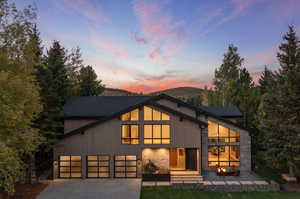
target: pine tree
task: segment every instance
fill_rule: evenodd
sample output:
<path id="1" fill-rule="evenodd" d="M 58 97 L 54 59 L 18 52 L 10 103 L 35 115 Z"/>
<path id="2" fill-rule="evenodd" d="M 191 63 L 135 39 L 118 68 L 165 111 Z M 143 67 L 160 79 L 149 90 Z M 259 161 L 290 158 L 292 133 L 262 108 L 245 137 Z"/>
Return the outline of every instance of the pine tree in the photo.
<path id="1" fill-rule="evenodd" d="M 85 66 L 87 67 L 83 67 L 79 70 L 78 79 L 79 83 L 79 87 L 80 91 L 79 90 L 79 95 L 84 96 L 97 96 L 101 94 L 104 90 L 104 85 L 101 84 L 101 80 L 97 80 L 97 75 L 94 70 L 91 66 Z"/>
<path id="2" fill-rule="evenodd" d="M 274 84 L 275 83 L 274 76 L 273 72 L 266 67 L 268 66 L 265 66 L 264 70 L 258 82 L 259 84 L 259 88 L 261 96 L 262 95 L 267 92 L 267 91 L 271 89 L 271 88 Z"/>
<path id="3" fill-rule="evenodd" d="M 264 141 L 266 153 L 266 159 L 275 167 L 279 168 L 288 167 L 290 175 L 294 175 L 294 171 L 298 167 L 300 158 L 300 83 L 300 42 L 293 27 L 291 25 L 288 32 L 283 37 L 283 42 L 279 47 L 279 52 L 277 55 L 280 65 L 280 69 L 275 74 L 276 85 L 265 94 L 261 103 L 261 114 L 260 127 L 264 134 Z"/>

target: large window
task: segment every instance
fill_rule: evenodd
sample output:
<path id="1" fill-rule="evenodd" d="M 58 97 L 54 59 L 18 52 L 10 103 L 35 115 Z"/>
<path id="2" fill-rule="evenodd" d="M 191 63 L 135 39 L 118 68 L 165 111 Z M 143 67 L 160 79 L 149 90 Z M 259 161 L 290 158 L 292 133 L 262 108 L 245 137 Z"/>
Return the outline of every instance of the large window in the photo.
<path id="1" fill-rule="evenodd" d="M 135 110 L 129 112 L 122 115 L 121 118 L 122 121 L 138 121 L 139 119 L 139 109 L 135 109 Z"/>
<path id="2" fill-rule="evenodd" d="M 122 125 L 122 135 L 121 140 L 122 138 L 122 144 L 139 144 L 139 131 L 138 127 L 140 126 L 136 125 Z"/>
<path id="3" fill-rule="evenodd" d="M 211 167 L 227 167 L 240 166 L 240 150 L 239 146 L 230 146 L 226 145 L 228 146 L 209 146 L 208 151 L 208 166 Z"/>
<path id="4" fill-rule="evenodd" d="M 136 156 L 132 155 L 117 155 L 119 156 L 115 156 L 114 163 L 114 177 L 119 178 L 132 178 L 137 177 L 137 160 Z"/>
<path id="5" fill-rule="evenodd" d="M 221 142 L 230 143 L 239 142 L 240 140 L 240 134 L 235 131 L 218 124 L 211 121 L 208 121 L 208 141 L 212 143 L 217 143 Z"/>
<path id="6" fill-rule="evenodd" d="M 81 176 L 81 156 L 59 156 L 59 177 L 62 178 L 80 178 Z"/>
<path id="7" fill-rule="evenodd" d="M 91 156 L 87 156 L 87 177 L 90 178 L 105 178 L 109 177 L 109 156 L 107 155 L 95 155 Z"/>
<path id="8" fill-rule="evenodd" d="M 170 125 L 154 125 L 150 124 L 152 125 L 144 125 L 144 144 L 170 144 Z"/>
<path id="9" fill-rule="evenodd" d="M 147 121 L 157 121 L 166 120 L 164 121 L 170 120 L 170 116 L 167 114 L 161 112 L 150 107 L 146 106 L 144 106 L 144 120 Z"/>

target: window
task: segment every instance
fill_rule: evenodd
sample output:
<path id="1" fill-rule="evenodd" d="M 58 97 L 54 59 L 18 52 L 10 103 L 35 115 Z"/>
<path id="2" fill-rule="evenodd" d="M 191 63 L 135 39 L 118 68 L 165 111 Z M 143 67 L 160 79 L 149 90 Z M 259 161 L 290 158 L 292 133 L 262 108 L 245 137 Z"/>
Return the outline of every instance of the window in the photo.
<path id="1" fill-rule="evenodd" d="M 62 178 L 80 178 L 81 176 L 81 156 L 59 156 L 59 177 Z"/>
<path id="2" fill-rule="evenodd" d="M 240 166 L 240 150 L 239 146 L 231 146 L 225 145 L 227 146 L 209 146 L 208 151 L 208 163 L 209 167 L 214 167 L 216 166 L 225 167 Z"/>
<path id="3" fill-rule="evenodd" d="M 240 141 L 240 134 L 235 131 L 231 129 L 225 127 L 216 123 L 209 121 L 208 122 L 208 141 L 212 143 L 224 142 L 227 143 L 231 142 L 231 143 Z"/>
<path id="4" fill-rule="evenodd" d="M 139 144 L 139 138 L 138 125 L 122 125 L 122 144 Z"/>
<path id="5" fill-rule="evenodd" d="M 170 125 L 144 125 L 144 144 L 170 144 Z"/>
<path id="6" fill-rule="evenodd" d="M 109 177 L 109 156 L 107 155 L 95 155 L 91 156 L 87 156 L 87 177 L 90 178 L 105 178 Z"/>
<path id="7" fill-rule="evenodd" d="M 153 121 L 170 120 L 170 116 L 167 114 L 161 112 L 150 107 L 146 106 L 144 106 L 144 120 L 147 121 Z"/>
<path id="8" fill-rule="evenodd" d="M 135 109 L 135 110 L 129 112 L 122 115 L 121 118 L 122 121 L 138 121 L 139 119 L 139 109 Z"/>
<path id="9" fill-rule="evenodd" d="M 117 178 L 129 178 L 136 177 L 137 175 L 137 161 L 136 156 L 132 155 L 117 155 L 119 156 L 115 156 L 114 165 L 114 176 Z"/>

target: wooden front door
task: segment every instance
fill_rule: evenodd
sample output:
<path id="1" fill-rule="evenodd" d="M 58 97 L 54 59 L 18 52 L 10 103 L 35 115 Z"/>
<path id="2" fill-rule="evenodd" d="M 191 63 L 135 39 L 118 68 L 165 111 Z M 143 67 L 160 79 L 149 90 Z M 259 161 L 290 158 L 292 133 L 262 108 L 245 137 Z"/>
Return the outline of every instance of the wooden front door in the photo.
<path id="1" fill-rule="evenodd" d="M 185 150 L 186 154 L 185 154 L 186 156 L 186 170 L 197 170 L 197 149 L 187 149 Z"/>

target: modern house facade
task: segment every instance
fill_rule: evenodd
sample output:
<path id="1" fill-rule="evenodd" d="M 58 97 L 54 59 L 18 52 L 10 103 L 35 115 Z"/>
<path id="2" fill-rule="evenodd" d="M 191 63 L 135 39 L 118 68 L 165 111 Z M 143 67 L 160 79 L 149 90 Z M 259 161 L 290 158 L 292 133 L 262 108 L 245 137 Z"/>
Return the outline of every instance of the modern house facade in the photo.
<path id="1" fill-rule="evenodd" d="M 54 178 L 140 178 L 142 174 L 155 167 L 156 172 L 181 171 L 194 171 L 201 175 L 207 171 L 214 171 L 220 167 L 226 169 L 234 168 L 241 173 L 251 171 L 251 145 L 249 133 L 246 129 L 236 124 L 235 120 L 243 116 L 235 107 L 195 107 L 175 98 L 162 94 L 157 96 L 106 96 L 74 97 L 64 106 L 64 129 L 65 133 L 55 146 L 54 151 Z"/>

